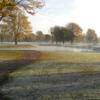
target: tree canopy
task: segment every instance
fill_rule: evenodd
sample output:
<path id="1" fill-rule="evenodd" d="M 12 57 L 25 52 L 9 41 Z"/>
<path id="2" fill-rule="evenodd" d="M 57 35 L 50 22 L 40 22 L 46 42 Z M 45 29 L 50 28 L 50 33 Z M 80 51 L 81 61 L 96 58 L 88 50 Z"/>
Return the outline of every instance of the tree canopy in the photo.
<path id="1" fill-rule="evenodd" d="M 98 41 L 97 36 L 97 35 L 94 29 L 88 29 L 87 33 L 86 34 L 86 38 L 87 42 L 97 42 Z"/>
<path id="2" fill-rule="evenodd" d="M 73 32 L 65 27 L 56 26 L 52 28 L 51 27 L 51 32 L 53 39 L 57 42 L 55 43 L 62 41 L 64 44 L 65 41 L 69 41 L 73 42 L 75 36 Z"/>
<path id="3" fill-rule="evenodd" d="M 11 15 L 12 11 L 17 10 L 22 10 L 30 14 L 35 14 L 35 10 L 44 6 L 44 5 L 43 1 L 35 0 L 1 0 L 0 3 L 0 21 L 3 19 L 1 18 Z"/>
<path id="4" fill-rule="evenodd" d="M 67 27 L 66 25 L 67 29 L 68 29 L 72 31 L 73 31 L 76 36 L 81 34 L 83 30 L 78 24 L 74 23 L 69 23 L 68 25 L 67 23 Z"/>

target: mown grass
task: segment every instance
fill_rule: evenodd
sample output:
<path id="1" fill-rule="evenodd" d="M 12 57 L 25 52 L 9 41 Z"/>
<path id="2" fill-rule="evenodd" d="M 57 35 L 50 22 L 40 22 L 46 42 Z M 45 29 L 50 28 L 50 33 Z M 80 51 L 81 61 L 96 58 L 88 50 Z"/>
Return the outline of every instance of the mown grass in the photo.
<path id="1" fill-rule="evenodd" d="M 41 59 L 51 60 L 54 59 L 52 60 L 57 60 L 58 62 L 61 61 L 59 62 L 72 63 L 90 63 L 99 62 L 100 60 L 100 54 L 98 53 L 67 53 L 53 52 L 54 53 L 47 52 L 43 52 Z"/>
<path id="2" fill-rule="evenodd" d="M 5 67 L 6 67 L 5 69 L 7 69 L 8 66 L 10 65 L 3 66 L 4 64 L 2 63 L 4 63 L 15 60 L 21 58 L 24 54 L 24 52 L 22 51 L 0 51 L 0 85 L 1 84 L 6 80 L 8 79 L 8 72 L 5 70 L 6 71 L 2 71 L 1 69 Z M 1 90 L 0 92 L 0 100 L 2 99 L 3 100 L 11 100 L 11 99 L 5 96 Z"/>
<path id="3" fill-rule="evenodd" d="M 27 48 L 36 47 L 28 44 L 17 44 L 19 45 L 12 44 L 2 44 L 1 46 L 0 44 L 0 48 Z"/>
<path id="4" fill-rule="evenodd" d="M 36 51 L 19 51 L 13 50 L 15 51 L 2 50 L 4 51 L 0 51 L 0 85 L 2 85 L 6 82 L 8 82 L 12 80 L 14 78 L 8 75 L 10 74 L 8 73 L 13 72 L 19 68 L 20 68 L 29 64 L 35 61 L 35 59 L 37 59 L 39 57 L 40 53 Z M 4 94 L 1 90 L 0 88 L 0 100 L 12 100 L 10 99 L 9 98 L 9 97 L 5 95 Z"/>
<path id="5" fill-rule="evenodd" d="M 58 93 L 60 94 L 49 96 L 51 95 L 37 97 L 37 99 L 35 100 L 100 100 L 100 95 L 97 93 L 99 93 L 99 89 L 89 89 L 87 90 L 83 90 L 75 92 L 77 91 L 75 91 L 67 93 L 66 92 L 64 93 Z M 97 97 L 97 95 L 98 95 L 98 96 Z"/>
<path id="6" fill-rule="evenodd" d="M 0 52 L 0 62 L 11 60 L 17 59 L 23 56 L 24 52 L 22 51 L 13 51 L 3 50 L 1 51 Z"/>
<path id="7" fill-rule="evenodd" d="M 33 64 L 32 64 L 27 67 L 23 68 L 19 70 L 14 73 L 10 74 L 13 76 L 25 76 L 30 75 L 28 76 L 37 75 L 47 75 L 60 73 L 64 73 L 79 72 L 89 72 L 100 71 L 100 66 L 99 62 L 100 58 L 100 54 L 92 54 L 76 53 L 54 53 L 46 52 L 42 52 L 42 56 L 40 57 L 39 61 L 37 61 L 34 65 L 33 67 Z"/>
<path id="8" fill-rule="evenodd" d="M 12 76 L 14 80 L 10 83 L 6 84 L 2 89 L 5 94 L 10 97 L 11 97 L 15 100 L 59 100 L 100 100 L 100 83 L 99 79 L 100 75 L 100 54 L 79 53 L 72 53 L 48 52 L 42 52 L 42 54 L 40 58 L 36 62 L 26 66 L 26 67 L 21 68 L 14 72 L 10 74 L 11 78 Z"/>
<path id="9" fill-rule="evenodd" d="M 2 50 L 4 51 L 0 51 L 0 83 L 1 85 L 2 81 L 5 81 L 8 77 L 8 72 L 9 72 L 13 69 L 15 68 L 15 64 L 18 65 L 16 64 L 17 62 L 17 61 L 23 57 L 25 53 L 23 52 L 25 51 L 10 51 Z M 16 67 L 17 68 L 19 66 L 16 66 Z"/>

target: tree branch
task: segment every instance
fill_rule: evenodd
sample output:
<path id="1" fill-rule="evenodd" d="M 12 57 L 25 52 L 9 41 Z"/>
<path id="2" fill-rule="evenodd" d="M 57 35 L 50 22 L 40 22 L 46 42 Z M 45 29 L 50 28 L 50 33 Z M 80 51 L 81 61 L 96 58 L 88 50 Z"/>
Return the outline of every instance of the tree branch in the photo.
<path id="1" fill-rule="evenodd" d="M 16 3 L 17 5 L 21 3 L 21 2 L 25 0 L 21 0 Z"/>

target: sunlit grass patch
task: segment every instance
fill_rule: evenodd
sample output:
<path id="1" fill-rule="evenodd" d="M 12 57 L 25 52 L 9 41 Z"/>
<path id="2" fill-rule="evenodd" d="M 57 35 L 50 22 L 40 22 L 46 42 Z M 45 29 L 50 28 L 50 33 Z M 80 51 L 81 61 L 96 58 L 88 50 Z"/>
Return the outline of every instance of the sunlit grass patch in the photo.
<path id="1" fill-rule="evenodd" d="M 80 72 L 99 72 L 100 70 L 100 63 L 99 65 L 100 53 L 99 55 L 97 54 L 90 54 L 74 53 L 54 53 L 46 52 L 42 52 L 42 55 L 39 60 L 34 63 L 35 64 L 28 65 L 28 66 L 18 70 L 19 71 L 17 71 L 13 73 L 11 73 L 11 76 L 25 76 L 40 75 L 45 75 L 65 73 Z"/>
<path id="2" fill-rule="evenodd" d="M 98 66 L 90 67 L 92 66 L 88 67 L 85 67 L 85 66 L 81 68 L 80 69 L 78 65 L 77 67 L 79 68 L 69 68 L 71 67 L 67 68 L 59 68 L 61 67 L 56 68 L 42 69 L 37 69 L 33 70 L 35 69 L 31 70 L 19 70 L 15 72 L 10 74 L 10 75 L 14 77 L 19 76 L 28 76 L 41 75 L 46 75 L 59 74 L 69 73 L 73 73 L 77 72 L 75 73 L 82 72 L 91 72 L 91 73 L 95 72 L 99 72 L 100 71 L 100 67 Z"/>
<path id="3" fill-rule="evenodd" d="M 90 63 L 99 62 L 100 60 L 99 61 L 100 57 L 100 54 L 92 53 L 67 53 L 53 52 L 54 53 L 48 52 L 43 52 L 43 53 L 40 59 L 43 60 L 41 59 L 46 60 L 44 59 L 49 60 L 53 60 L 51 59 L 56 60 L 59 62 L 72 63 Z"/>
<path id="4" fill-rule="evenodd" d="M 2 50 L 4 51 L 0 51 L 0 62 L 9 60 L 13 60 L 21 57 L 24 53 L 23 51 L 14 51 Z"/>

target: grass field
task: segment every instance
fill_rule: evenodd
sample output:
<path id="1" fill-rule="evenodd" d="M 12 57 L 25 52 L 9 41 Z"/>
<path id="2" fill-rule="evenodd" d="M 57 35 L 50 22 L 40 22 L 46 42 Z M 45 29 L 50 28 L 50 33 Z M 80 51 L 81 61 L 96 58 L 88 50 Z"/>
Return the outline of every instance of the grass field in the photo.
<path id="1" fill-rule="evenodd" d="M 0 85 L 4 84 L 4 82 L 10 79 L 11 81 L 11 78 L 9 78 L 9 73 L 15 71 L 17 69 L 27 65 L 35 61 L 36 58 L 37 60 L 37 57 L 41 54 L 39 52 L 33 51 L 15 51 L 17 50 L 13 51 L 3 50 L 4 51 L 0 51 Z M 5 99 L 4 99 L 5 97 L 3 94 L 3 93 L 0 88 L 0 100 L 8 100 L 7 98 Z"/>
<path id="2" fill-rule="evenodd" d="M 29 48 L 34 47 L 34 46 L 27 44 L 17 44 L 19 45 L 11 44 L 2 44 L 1 43 L 0 48 Z"/>
<path id="3" fill-rule="evenodd" d="M 42 54 L 40 58 L 37 61 L 30 64 L 17 70 L 14 72 L 10 73 L 10 77 L 14 78 L 13 79 L 13 80 L 6 84 L 1 87 L 1 89 L 5 94 L 7 96 L 13 99 L 14 100 L 100 100 L 100 58 L 100 54 L 76 53 L 62 53 L 56 52 L 58 53 L 51 52 L 53 53 L 47 52 L 42 52 Z"/>

